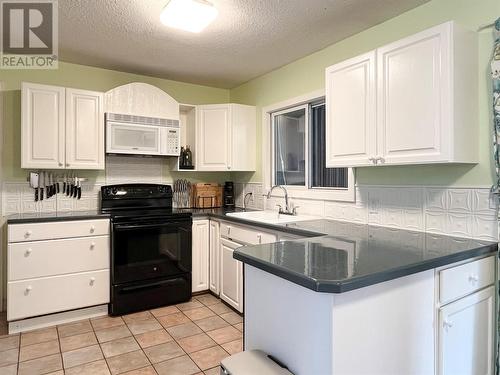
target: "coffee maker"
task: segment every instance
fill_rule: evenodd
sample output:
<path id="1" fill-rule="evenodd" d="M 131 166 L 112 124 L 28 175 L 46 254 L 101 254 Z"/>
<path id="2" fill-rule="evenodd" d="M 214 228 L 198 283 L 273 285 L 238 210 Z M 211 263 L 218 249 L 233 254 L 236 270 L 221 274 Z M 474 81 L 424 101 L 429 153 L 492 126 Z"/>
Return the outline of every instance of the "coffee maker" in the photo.
<path id="1" fill-rule="evenodd" d="M 227 208 L 234 208 L 235 206 L 234 189 L 234 185 L 232 181 L 226 181 L 224 186 L 223 193 L 223 197 L 224 207 Z"/>

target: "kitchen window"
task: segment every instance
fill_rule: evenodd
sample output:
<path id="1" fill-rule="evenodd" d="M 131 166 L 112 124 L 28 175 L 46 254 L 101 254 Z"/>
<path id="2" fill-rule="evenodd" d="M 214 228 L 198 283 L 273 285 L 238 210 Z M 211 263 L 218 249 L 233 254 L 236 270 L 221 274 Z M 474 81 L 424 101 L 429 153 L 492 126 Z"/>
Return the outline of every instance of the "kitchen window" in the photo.
<path id="1" fill-rule="evenodd" d="M 272 184 L 290 187 L 301 187 L 309 190 L 316 189 L 332 190 L 349 188 L 349 168 L 325 168 L 325 137 L 326 113 L 324 100 L 319 100 L 272 113 L 271 117 L 272 149 Z"/>

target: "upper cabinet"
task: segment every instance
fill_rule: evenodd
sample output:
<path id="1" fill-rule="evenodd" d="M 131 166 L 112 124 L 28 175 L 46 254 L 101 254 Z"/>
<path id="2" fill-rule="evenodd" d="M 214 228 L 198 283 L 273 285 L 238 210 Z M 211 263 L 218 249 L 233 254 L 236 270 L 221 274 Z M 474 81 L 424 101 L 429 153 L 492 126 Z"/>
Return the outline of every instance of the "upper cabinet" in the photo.
<path id="1" fill-rule="evenodd" d="M 477 43 L 474 33 L 464 30 L 451 21 L 382 47 L 376 50 L 330 67 L 326 69 L 327 136 L 326 157 L 327 167 L 343 167 L 440 163 L 477 163 L 478 121 L 477 102 L 472 98 L 477 98 Z"/>
<path id="2" fill-rule="evenodd" d="M 98 92 L 79 90 L 61 87 L 28 83 L 22 83 L 22 110 L 21 121 L 22 157 L 21 168 L 61 169 L 104 169 L 104 127 L 103 94 Z"/>
<path id="3" fill-rule="evenodd" d="M 236 104 L 215 104 L 211 105 L 201 105 L 196 107 L 196 157 L 195 161 L 196 169 L 200 171 L 254 171 L 256 167 L 256 108 L 251 106 Z"/>

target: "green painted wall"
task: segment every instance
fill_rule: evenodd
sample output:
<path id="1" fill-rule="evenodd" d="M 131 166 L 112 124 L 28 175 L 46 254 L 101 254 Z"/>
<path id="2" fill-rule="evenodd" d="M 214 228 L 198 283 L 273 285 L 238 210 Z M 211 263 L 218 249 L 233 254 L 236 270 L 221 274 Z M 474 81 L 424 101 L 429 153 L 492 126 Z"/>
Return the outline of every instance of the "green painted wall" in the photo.
<path id="1" fill-rule="evenodd" d="M 232 102 L 255 105 L 258 107 L 258 155 L 260 159 L 261 119 L 260 111 L 262 107 L 317 90 L 324 87 L 324 69 L 328 66 L 444 22 L 454 20 L 475 32 L 479 26 L 493 22 L 500 14 L 500 0 L 434 0 L 426 4 L 328 47 L 324 49 L 250 81 L 230 91 L 230 98 Z M 493 42 L 492 28 L 478 33 L 479 41 L 479 97 L 470 100 L 478 100 L 480 109 L 478 123 L 480 134 L 480 163 L 476 165 L 408 166 L 400 167 L 358 168 L 356 172 L 358 183 L 363 184 L 439 185 L 470 186 L 488 186 L 492 184 L 494 172 L 491 154 L 491 82 L 488 71 Z M 246 181 L 261 181 L 260 160 L 258 161 L 259 170 L 253 174 L 232 173 L 235 180 Z"/>
<path id="2" fill-rule="evenodd" d="M 185 83 L 146 76 L 68 63 L 60 62 L 58 70 L 0 70 L 0 81 L 4 83 L 4 121 L 2 122 L 4 139 L 1 158 L 2 178 L 7 181 L 22 180 L 26 178 L 26 171 L 20 168 L 21 155 L 20 150 L 21 94 L 20 87 L 22 81 L 71 87 L 105 92 L 117 86 L 133 82 L 145 82 L 156 86 L 165 91 L 181 103 L 198 104 L 224 103 L 229 101 L 229 90 Z M 229 173 L 207 174 L 196 174 L 191 172 L 171 173 L 169 163 L 165 162 L 164 175 L 168 178 L 169 174 L 172 178 L 188 178 L 194 180 L 198 180 L 222 182 L 229 177 Z M 104 176 L 104 171 L 84 171 L 78 174 L 91 179 L 96 179 Z"/>

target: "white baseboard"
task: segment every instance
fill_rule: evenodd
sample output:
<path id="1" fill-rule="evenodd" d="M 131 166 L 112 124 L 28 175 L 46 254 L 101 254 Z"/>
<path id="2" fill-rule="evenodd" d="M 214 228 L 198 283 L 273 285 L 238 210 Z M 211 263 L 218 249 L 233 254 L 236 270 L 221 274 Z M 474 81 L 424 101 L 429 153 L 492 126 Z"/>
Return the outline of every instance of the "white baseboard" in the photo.
<path id="1" fill-rule="evenodd" d="M 104 316 L 108 314 L 108 304 L 104 305 L 100 305 L 86 308 L 47 315 L 10 322 L 9 323 L 9 334 L 12 334 L 27 331 L 63 324 L 71 322 L 100 316 Z"/>

